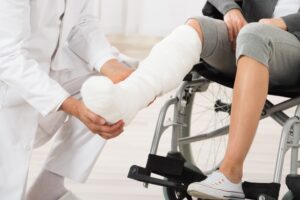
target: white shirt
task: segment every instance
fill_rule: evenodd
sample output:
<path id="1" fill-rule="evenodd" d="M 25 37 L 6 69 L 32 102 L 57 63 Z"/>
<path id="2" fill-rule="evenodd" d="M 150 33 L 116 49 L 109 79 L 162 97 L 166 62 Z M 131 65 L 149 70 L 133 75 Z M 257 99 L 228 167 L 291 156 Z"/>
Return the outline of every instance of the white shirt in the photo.
<path id="1" fill-rule="evenodd" d="M 278 0 L 278 2 L 276 6 L 274 11 L 273 16 L 275 18 L 281 17 L 296 13 L 299 11 L 300 5 L 300 0 Z"/>

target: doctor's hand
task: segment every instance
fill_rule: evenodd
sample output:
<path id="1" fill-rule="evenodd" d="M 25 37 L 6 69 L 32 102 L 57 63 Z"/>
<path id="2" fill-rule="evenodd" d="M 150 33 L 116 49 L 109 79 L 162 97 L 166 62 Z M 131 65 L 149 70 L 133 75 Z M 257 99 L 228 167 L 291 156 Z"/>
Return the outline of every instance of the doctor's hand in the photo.
<path id="1" fill-rule="evenodd" d="M 61 106 L 61 110 L 78 118 L 81 122 L 85 124 L 89 130 L 95 134 L 99 135 L 105 139 L 111 139 L 116 137 L 120 135 L 123 131 L 124 126 L 124 122 L 122 121 L 117 122 L 117 123 L 112 125 L 108 125 L 105 120 L 101 117 L 90 111 L 84 104 L 84 103 L 72 97 L 67 98 Z"/>
<path id="2" fill-rule="evenodd" d="M 124 80 L 125 79 L 135 70 L 131 68 L 130 68 L 124 64 L 115 59 L 113 59 L 108 61 L 102 66 L 101 70 L 101 74 L 107 77 L 112 80 L 113 83 L 117 83 Z"/>
<path id="3" fill-rule="evenodd" d="M 228 32 L 229 41 L 231 42 L 233 50 L 235 50 L 236 46 L 236 39 L 240 31 L 247 23 L 242 13 L 239 9 L 231 9 L 233 10 L 229 10 L 224 16 L 224 22 L 225 22 L 227 26 Z"/>
<path id="4" fill-rule="evenodd" d="M 287 25 L 283 19 L 281 18 L 271 18 L 269 19 L 263 19 L 259 20 L 259 23 L 265 24 L 277 27 L 283 30 L 287 31 Z"/>

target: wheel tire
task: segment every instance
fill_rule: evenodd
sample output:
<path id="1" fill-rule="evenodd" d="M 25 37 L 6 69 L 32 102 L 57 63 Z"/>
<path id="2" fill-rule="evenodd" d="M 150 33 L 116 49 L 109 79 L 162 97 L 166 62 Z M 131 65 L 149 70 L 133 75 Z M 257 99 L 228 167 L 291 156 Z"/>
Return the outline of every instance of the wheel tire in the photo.
<path id="1" fill-rule="evenodd" d="M 225 87 L 215 83 L 213 83 L 213 84 L 209 86 L 208 91 L 199 93 L 195 91 L 191 95 L 188 100 L 187 105 L 185 109 L 185 113 L 182 115 L 186 118 L 182 119 L 183 123 L 187 124 L 187 126 L 182 126 L 179 132 L 179 138 L 182 138 L 192 136 L 192 130 L 191 126 L 192 126 L 194 122 L 193 119 L 193 114 L 198 111 L 197 110 L 197 106 L 193 105 L 198 101 L 198 99 L 202 97 L 206 99 L 209 99 L 204 93 L 208 92 L 211 96 L 211 101 L 213 102 L 212 106 L 213 106 L 212 110 L 217 109 L 216 104 L 212 101 L 217 100 L 221 100 L 217 97 L 220 96 L 220 91 L 223 90 L 231 90 L 226 88 Z M 165 200 L 192 200 L 192 197 L 191 197 L 182 191 L 177 191 L 173 189 L 167 188 L 163 188 L 163 192 L 164 194 Z M 178 147 L 179 150 L 183 155 L 187 162 L 193 164 L 190 166 L 197 165 L 197 158 L 195 157 L 194 150 L 191 144 L 180 145 L 180 143 Z M 225 102 L 231 104 L 231 98 L 230 98 L 230 102 Z M 221 88 L 216 90 L 216 86 L 217 87 Z M 228 101 L 229 100 L 227 97 L 226 101 Z M 207 169 L 210 170 L 212 169 Z"/>
<path id="2" fill-rule="evenodd" d="M 288 191 L 284 196 L 282 199 L 283 200 L 296 200 L 296 198 L 294 198 L 294 196 L 292 192 L 290 191 Z"/>
<path id="3" fill-rule="evenodd" d="M 188 195 L 183 191 L 177 191 L 173 189 L 163 187 L 165 188 L 163 188 L 163 192 L 165 199 L 166 200 L 193 200 L 191 199 L 193 198 Z"/>
<path id="4" fill-rule="evenodd" d="M 206 92 L 196 92 L 192 94 L 185 110 L 185 116 L 184 123 L 189 126 L 182 127 L 179 134 L 179 138 L 181 138 L 203 134 L 217 129 L 225 126 L 229 125 L 230 114 L 231 104 L 231 96 L 232 90 L 216 83 L 211 83 Z M 213 170 L 217 169 L 223 157 L 227 144 L 227 133 L 223 136 L 188 144 L 180 145 L 179 143 L 179 149 L 180 151 L 188 162 L 192 163 L 198 167 L 207 175 Z M 224 103 L 228 105 L 228 112 L 221 112 L 217 110 L 221 109 L 225 108 Z M 198 146 L 200 147 L 199 149 L 203 148 L 201 153 L 197 153 Z M 200 160 L 204 160 L 207 159 L 207 166 Z M 210 151 L 211 155 L 208 155 L 204 150 Z M 197 132 L 201 123 L 200 131 Z M 210 120 L 206 120 L 206 118 L 210 118 Z M 201 116 L 202 112 L 205 113 Z"/>

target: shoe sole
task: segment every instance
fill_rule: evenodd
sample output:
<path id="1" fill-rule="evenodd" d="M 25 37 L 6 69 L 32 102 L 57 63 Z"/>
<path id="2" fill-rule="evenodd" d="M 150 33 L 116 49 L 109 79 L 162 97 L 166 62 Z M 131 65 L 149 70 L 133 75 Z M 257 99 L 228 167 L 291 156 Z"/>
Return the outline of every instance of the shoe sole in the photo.
<path id="1" fill-rule="evenodd" d="M 207 194 L 196 191 L 190 190 L 192 191 L 188 191 L 188 193 L 189 195 L 194 197 L 203 199 L 204 200 L 221 200 L 219 199 L 224 200 L 242 200 L 246 199 L 241 197 L 227 196 L 219 197 L 211 196 Z"/>
<path id="2" fill-rule="evenodd" d="M 211 188 L 200 185 L 199 186 L 198 184 L 197 189 L 192 188 L 188 190 L 188 194 L 194 197 L 205 199 L 214 200 L 220 199 L 225 200 L 238 200 L 245 199 L 244 195 L 233 195 L 233 194 L 229 192 L 221 191 Z M 201 192 L 198 191 L 200 190 L 205 191 L 205 193 Z M 218 192 L 222 193 L 218 195 Z"/>

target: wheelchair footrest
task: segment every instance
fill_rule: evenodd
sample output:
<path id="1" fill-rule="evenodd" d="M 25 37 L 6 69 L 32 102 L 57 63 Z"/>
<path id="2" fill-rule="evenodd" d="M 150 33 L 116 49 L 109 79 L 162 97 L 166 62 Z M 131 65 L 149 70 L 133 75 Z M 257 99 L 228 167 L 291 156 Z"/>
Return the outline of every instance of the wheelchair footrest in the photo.
<path id="1" fill-rule="evenodd" d="M 274 199 L 274 200 L 278 199 L 280 188 L 280 184 L 276 183 L 259 183 L 243 182 L 242 186 L 245 194 L 245 197 L 248 199 L 270 199 Z"/>
<path id="2" fill-rule="evenodd" d="M 152 177 L 151 178 L 150 173 L 147 169 L 137 166 L 132 166 L 130 169 L 128 176 L 128 178 L 146 183 L 157 185 L 170 188 L 185 190 L 187 189 L 186 186 L 182 185 L 181 184 L 174 181 L 170 181 Z"/>
<path id="3" fill-rule="evenodd" d="M 189 183 L 197 181 L 201 181 L 205 179 L 206 177 L 197 167 L 187 162 L 184 158 L 181 153 L 177 152 L 169 152 L 166 157 L 150 154 L 147 162 L 146 169 L 150 171 L 152 173 L 160 175 L 168 179 L 176 180 L 176 181 L 185 183 Z"/>
<path id="4" fill-rule="evenodd" d="M 300 175 L 288 175 L 286 178 L 286 184 L 289 189 L 293 194 L 295 198 L 295 199 L 299 199 L 300 197 Z"/>
<path id="5" fill-rule="evenodd" d="M 168 153 L 167 157 L 164 157 L 150 154 L 148 160 L 146 167 L 147 168 L 143 168 L 138 166 L 132 166 L 129 172 L 128 177 L 129 178 L 143 182 L 175 189 L 186 190 L 188 185 L 193 182 L 203 181 L 206 177 L 198 168 L 187 162 L 185 160 L 181 153 L 177 152 L 171 152 L 173 153 Z M 159 175 L 163 177 L 162 179 L 151 177 L 151 173 Z"/>
<path id="6" fill-rule="evenodd" d="M 183 171 L 185 161 L 182 159 L 170 157 L 169 156 L 165 157 L 160 156 L 156 155 L 150 154 L 148 158 L 147 164 L 146 167 L 150 172 L 163 176 L 168 177 L 181 176 Z"/>

